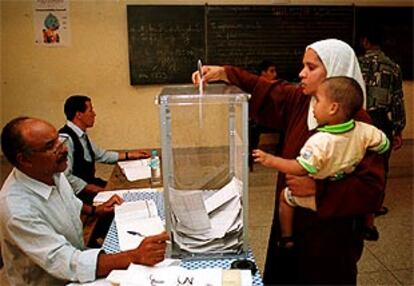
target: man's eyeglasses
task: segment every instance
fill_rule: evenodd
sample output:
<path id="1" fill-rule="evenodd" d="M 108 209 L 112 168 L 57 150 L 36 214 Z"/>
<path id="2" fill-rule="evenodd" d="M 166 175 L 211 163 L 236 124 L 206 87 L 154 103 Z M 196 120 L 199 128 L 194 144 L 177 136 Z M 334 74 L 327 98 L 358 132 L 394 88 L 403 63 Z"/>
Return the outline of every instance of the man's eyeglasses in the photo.
<path id="1" fill-rule="evenodd" d="M 44 147 L 36 149 L 27 148 L 27 150 L 25 151 L 32 152 L 41 152 L 39 153 L 45 152 L 49 152 L 55 154 L 53 155 L 57 155 L 63 148 L 65 143 L 68 139 L 68 137 L 58 137 L 56 140 L 48 143 Z"/>

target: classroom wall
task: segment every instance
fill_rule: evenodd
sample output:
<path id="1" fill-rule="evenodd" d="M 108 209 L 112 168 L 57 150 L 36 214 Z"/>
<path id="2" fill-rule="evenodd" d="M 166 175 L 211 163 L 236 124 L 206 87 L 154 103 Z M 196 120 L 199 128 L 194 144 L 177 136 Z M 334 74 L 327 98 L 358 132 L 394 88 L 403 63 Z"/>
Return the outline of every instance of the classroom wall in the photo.
<path id="1" fill-rule="evenodd" d="M 163 86 L 155 85 L 131 86 L 129 80 L 126 4 L 138 3 L 143 4 L 202 4 L 206 1 L 124 1 L 120 0 L 96 1 L 70 1 L 70 12 L 71 45 L 68 47 L 52 48 L 43 47 L 34 45 L 33 10 L 31 1 L 12 1 L 2 0 L 0 5 L 1 19 L 0 33 L 1 37 L 1 66 L 0 70 L 1 82 L 1 106 L 0 121 L 1 127 L 11 118 L 21 115 L 27 115 L 46 119 L 58 127 L 64 125 L 63 102 L 71 94 L 80 93 L 89 95 L 92 99 L 97 115 L 95 127 L 88 132 L 99 146 L 112 149 L 160 147 L 158 107 L 154 103 L 154 98 L 160 91 Z M 407 112 L 407 127 L 404 133 L 405 138 L 414 138 L 414 133 L 411 124 L 412 116 L 414 81 L 404 83 Z M 279 4 L 285 0 L 267 1 L 209 1 L 210 4 Z M 411 6 L 412 1 L 360 1 L 360 5 L 372 5 L 376 3 Z M 286 4 L 310 4 L 309 1 L 290 1 Z M 333 4 L 339 2 L 333 1 L 323 1 L 322 4 Z"/>

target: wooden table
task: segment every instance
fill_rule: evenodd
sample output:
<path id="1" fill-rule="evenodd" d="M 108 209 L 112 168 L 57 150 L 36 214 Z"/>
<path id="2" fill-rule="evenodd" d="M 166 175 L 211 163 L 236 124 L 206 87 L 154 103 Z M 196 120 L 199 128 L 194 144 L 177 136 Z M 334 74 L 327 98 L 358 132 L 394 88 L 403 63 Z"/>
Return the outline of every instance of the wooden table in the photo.
<path id="1" fill-rule="evenodd" d="M 109 191 L 109 190 L 122 189 L 143 188 L 150 188 L 151 186 L 151 182 L 150 178 L 131 182 L 127 180 L 125 176 L 122 172 L 118 164 L 117 163 L 114 167 L 111 175 L 107 185 L 105 189 Z"/>

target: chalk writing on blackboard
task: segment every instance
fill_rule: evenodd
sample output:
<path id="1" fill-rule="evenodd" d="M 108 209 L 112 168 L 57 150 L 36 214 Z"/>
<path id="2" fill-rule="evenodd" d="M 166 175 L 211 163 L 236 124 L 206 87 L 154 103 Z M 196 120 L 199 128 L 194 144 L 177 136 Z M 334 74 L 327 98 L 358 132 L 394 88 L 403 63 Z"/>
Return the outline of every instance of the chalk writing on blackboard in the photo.
<path id="1" fill-rule="evenodd" d="M 131 84 L 189 82 L 191 73 L 195 68 L 195 64 L 198 58 L 204 58 L 204 11 L 202 6 L 182 6 L 178 7 L 164 6 L 127 6 L 128 21 L 129 51 Z"/>

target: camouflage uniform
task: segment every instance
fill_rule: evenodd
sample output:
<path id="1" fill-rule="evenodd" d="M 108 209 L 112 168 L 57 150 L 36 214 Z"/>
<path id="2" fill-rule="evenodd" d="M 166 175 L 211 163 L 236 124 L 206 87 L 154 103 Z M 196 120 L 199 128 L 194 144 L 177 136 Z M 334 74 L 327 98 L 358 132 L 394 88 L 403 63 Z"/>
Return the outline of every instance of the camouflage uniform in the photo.
<path id="1" fill-rule="evenodd" d="M 400 67 L 389 58 L 380 50 L 368 50 L 365 55 L 359 58 L 360 65 L 363 77 L 366 84 L 367 96 L 367 110 L 373 120 L 374 125 L 383 131 L 392 143 L 393 139 L 393 135 L 401 133 L 406 123 L 402 85 L 402 77 Z"/>

